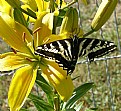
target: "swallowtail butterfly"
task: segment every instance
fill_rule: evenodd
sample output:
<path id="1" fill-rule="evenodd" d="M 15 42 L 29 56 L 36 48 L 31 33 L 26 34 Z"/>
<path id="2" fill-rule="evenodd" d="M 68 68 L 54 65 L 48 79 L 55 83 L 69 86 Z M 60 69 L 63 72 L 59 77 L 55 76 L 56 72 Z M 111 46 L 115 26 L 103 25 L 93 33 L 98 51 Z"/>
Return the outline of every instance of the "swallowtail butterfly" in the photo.
<path id="1" fill-rule="evenodd" d="M 38 46 L 36 50 L 35 49 L 35 54 L 38 55 L 39 55 L 47 59 L 55 60 L 55 62 L 59 64 L 60 67 L 63 67 L 64 70 L 67 70 L 67 75 L 70 74 L 72 74 L 75 68 L 75 66 L 79 57 L 87 56 L 90 62 L 94 60 L 94 58 L 97 58 L 107 54 L 110 52 L 113 52 L 116 48 L 116 46 L 113 42 L 96 39 L 90 38 L 80 38 L 76 36 L 78 35 L 74 35 L 73 38 L 66 39 L 62 40 L 59 40 L 45 44 Z"/>

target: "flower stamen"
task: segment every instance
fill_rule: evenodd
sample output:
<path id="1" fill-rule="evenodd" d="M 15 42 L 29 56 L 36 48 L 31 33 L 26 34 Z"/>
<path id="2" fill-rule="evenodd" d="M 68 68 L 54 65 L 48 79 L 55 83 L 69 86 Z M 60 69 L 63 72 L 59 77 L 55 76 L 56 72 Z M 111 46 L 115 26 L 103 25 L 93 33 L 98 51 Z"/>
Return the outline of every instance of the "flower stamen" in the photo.
<path id="1" fill-rule="evenodd" d="M 13 54 L 17 54 L 17 51 L 13 48 L 10 49 L 15 53 Z"/>
<path id="2" fill-rule="evenodd" d="M 26 42 L 25 37 L 26 39 L 25 35 L 26 35 L 24 31 L 22 37 L 22 38 L 24 42 Z"/>
<path id="3" fill-rule="evenodd" d="M 29 58 L 24 58 L 30 62 L 34 62 Z"/>
<path id="4" fill-rule="evenodd" d="M 47 43 L 50 39 L 50 38 L 45 39 L 47 40 L 43 40 L 43 44 Z"/>
<path id="5" fill-rule="evenodd" d="M 41 28 L 42 27 L 39 27 L 33 31 L 33 34 L 37 33 Z"/>

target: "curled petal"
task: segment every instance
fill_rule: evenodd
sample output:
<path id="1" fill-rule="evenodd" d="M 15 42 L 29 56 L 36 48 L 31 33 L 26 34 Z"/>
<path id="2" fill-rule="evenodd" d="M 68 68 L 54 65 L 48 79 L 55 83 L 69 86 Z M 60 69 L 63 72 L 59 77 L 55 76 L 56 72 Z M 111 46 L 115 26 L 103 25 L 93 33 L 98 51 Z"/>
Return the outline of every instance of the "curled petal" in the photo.
<path id="1" fill-rule="evenodd" d="M 12 47 L 15 49 L 20 51 L 23 52 L 30 54 L 31 54 L 30 51 L 30 50 L 27 45 L 33 46 L 32 45 L 32 39 L 28 31 L 25 27 L 20 24 L 15 22 L 9 15 L 2 13 L 2 15 L 0 17 L 0 37 L 2 37 L 2 39 L 6 42 Z"/>
<path id="2" fill-rule="evenodd" d="M 45 37 L 47 37 L 51 35 L 52 34 L 53 24 L 53 20 L 54 14 L 52 13 L 42 12 L 44 13 L 40 13 L 42 14 L 40 15 L 35 23 L 35 25 L 34 29 L 36 30 L 38 28 L 40 29 L 34 34 L 34 38 L 35 46 L 36 47 L 42 44 Z"/>
<path id="3" fill-rule="evenodd" d="M 10 86 L 8 94 L 8 100 L 10 108 L 11 111 L 17 111 L 21 108 L 25 101 L 25 100 L 29 94 L 35 82 L 36 77 L 37 69 L 33 69 L 33 66 L 29 66 L 31 65 L 23 67 L 19 69 L 18 69 L 14 75 L 12 80 Z"/>
<path id="4" fill-rule="evenodd" d="M 10 16 L 4 13 L 2 13 L 2 16 L 1 16 L 5 23 L 12 29 L 13 29 L 14 32 L 18 35 L 19 35 L 19 39 L 23 42 L 24 42 L 24 38 L 22 38 L 24 32 L 26 35 L 25 40 L 26 38 L 27 42 L 32 42 L 32 38 L 30 33 L 27 28 L 19 23 L 14 21 Z M 4 27 L 3 26 L 3 28 L 4 28 Z"/>
<path id="5" fill-rule="evenodd" d="M 27 56 L 20 54 L 22 53 L 17 54 L 19 53 L 15 54 L 11 52 L 8 52 L 10 53 L 0 54 L 0 71 L 6 71 L 13 70 L 26 65 L 31 64 L 31 63 L 32 62 L 28 61 Z"/>
<path id="6" fill-rule="evenodd" d="M 49 60 L 48 65 L 49 63 L 48 68 L 47 70 L 47 68 L 43 68 L 43 72 L 42 76 L 51 84 L 52 84 L 57 91 L 60 96 L 60 97 L 63 101 L 67 101 L 72 95 L 74 88 L 70 75 L 67 76 L 67 72 L 58 66 L 58 64 L 54 62 L 50 62 Z"/>

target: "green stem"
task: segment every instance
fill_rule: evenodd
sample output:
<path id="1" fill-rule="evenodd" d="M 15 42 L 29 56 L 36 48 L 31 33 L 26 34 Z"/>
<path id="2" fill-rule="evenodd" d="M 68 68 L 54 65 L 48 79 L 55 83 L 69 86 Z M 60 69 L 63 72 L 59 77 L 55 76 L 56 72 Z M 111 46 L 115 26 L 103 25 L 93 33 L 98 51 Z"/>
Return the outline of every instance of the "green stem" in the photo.
<path id="1" fill-rule="evenodd" d="M 72 5 L 78 1 L 73 1 L 68 4 L 63 8 L 61 9 L 64 9 Z"/>
<path id="2" fill-rule="evenodd" d="M 83 35 L 83 37 L 85 37 L 93 33 L 95 31 L 93 30 L 90 31 Z"/>
<path id="3" fill-rule="evenodd" d="M 58 100 L 60 100 L 58 95 L 56 91 L 55 91 L 54 104 L 54 111 L 60 111 L 60 101 Z"/>
<path id="4" fill-rule="evenodd" d="M 57 18 L 55 15 L 54 18 L 53 27 L 52 34 L 56 34 L 56 30 Z"/>

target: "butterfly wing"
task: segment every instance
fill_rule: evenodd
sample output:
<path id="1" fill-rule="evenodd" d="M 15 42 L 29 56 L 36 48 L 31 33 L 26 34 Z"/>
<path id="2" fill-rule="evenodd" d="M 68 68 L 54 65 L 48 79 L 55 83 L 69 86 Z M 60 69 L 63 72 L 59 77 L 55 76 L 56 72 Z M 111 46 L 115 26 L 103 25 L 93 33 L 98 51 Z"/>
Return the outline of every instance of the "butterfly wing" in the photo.
<path id="1" fill-rule="evenodd" d="M 113 42 L 97 39 L 89 38 L 79 38 L 79 44 L 80 42 L 79 48 L 80 46 L 79 56 L 78 54 L 79 57 L 86 56 L 87 56 L 90 62 L 94 60 L 94 58 L 97 58 L 105 55 L 109 53 L 114 51 L 116 48 L 116 44 L 115 46 Z"/>
<path id="2" fill-rule="evenodd" d="M 113 42 L 96 39 L 90 38 L 78 38 L 75 34 L 74 37 L 69 39 L 60 40 L 45 44 L 42 45 L 37 48 L 37 50 L 35 50 L 35 54 L 38 55 L 39 55 L 47 59 L 54 60 L 58 63 L 61 68 L 62 66 L 64 70 L 67 70 L 67 75 L 73 73 L 78 58 L 80 57 L 87 56 L 90 62 L 94 60 L 94 58 L 97 58 L 107 54 L 114 51 L 116 48 L 116 46 Z"/>
<path id="3" fill-rule="evenodd" d="M 71 45 L 73 41 L 71 40 L 73 39 L 63 39 L 65 40 L 60 40 L 45 44 L 42 45 L 37 48 L 37 50 L 35 50 L 35 54 L 38 55 L 39 55 L 46 58 L 47 59 L 54 60 L 58 63 L 61 68 L 62 66 L 64 70 L 67 70 L 67 75 L 72 73 L 74 71 L 76 63 L 72 65 L 72 51 L 71 53 L 72 48 Z"/>

